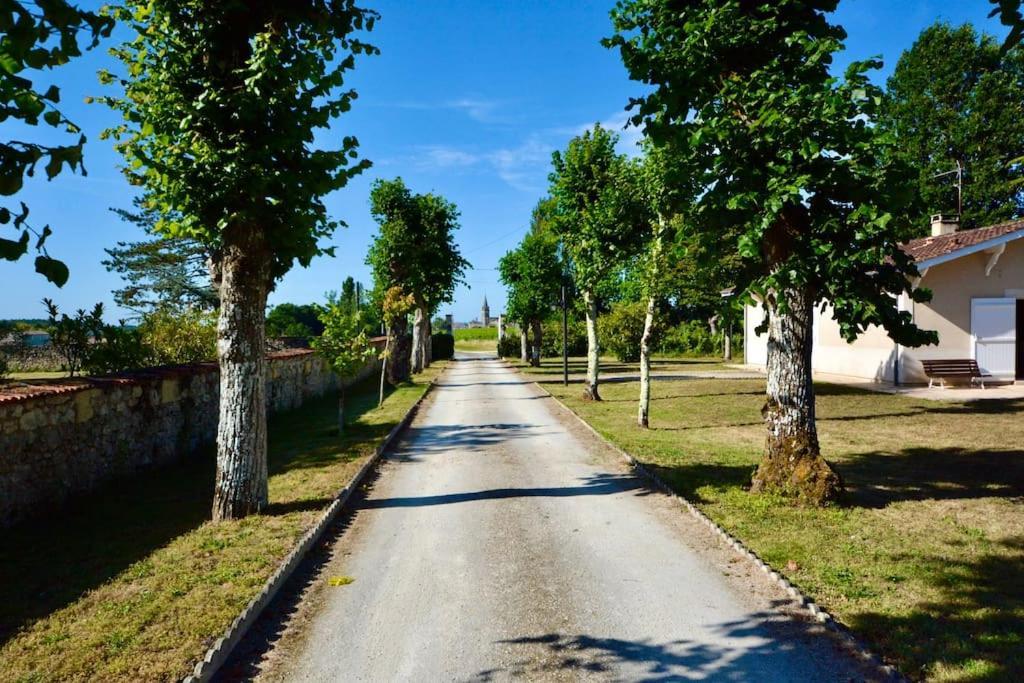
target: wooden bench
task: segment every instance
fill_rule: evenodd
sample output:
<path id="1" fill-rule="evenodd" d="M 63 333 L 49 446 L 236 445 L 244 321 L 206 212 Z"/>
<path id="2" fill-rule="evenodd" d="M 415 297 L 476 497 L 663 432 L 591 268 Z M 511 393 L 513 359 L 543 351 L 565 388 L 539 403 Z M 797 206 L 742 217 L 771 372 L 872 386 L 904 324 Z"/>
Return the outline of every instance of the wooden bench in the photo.
<path id="1" fill-rule="evenodd" d="M 933 386 L 933 379 L 939 379 L 941 386 L 945 389 L 947 379 L 951 381 L 958 380 L 966 380 L 970 384 L 977 380 L 984 390 L 984 378 L 992 376 L 987 373 L 983 373 L 974 359 L 951 359 L 947 360 L 921 360 L 926 375 L 929 379 L 929 389 Z"/>

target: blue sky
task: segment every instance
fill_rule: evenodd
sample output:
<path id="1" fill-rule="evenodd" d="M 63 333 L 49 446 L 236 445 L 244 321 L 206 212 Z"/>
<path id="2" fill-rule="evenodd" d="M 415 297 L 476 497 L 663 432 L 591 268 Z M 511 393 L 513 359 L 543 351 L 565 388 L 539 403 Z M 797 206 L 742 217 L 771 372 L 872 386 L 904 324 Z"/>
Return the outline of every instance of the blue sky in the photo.
<path id="1" fill-rule="evenodd" d="M 349 274 L 370 285 L 364 254 L 376 230 L 368 209 L 369 186 L 374 178 L 402 176 L 415 192 L 435 191 L 455 202 L 463 213 L 458 243 L 474 267 L 444 313 L 453 312 L 458 321 L 476 317 L 485 292 L 494 314 L 502 309 L 505 294 L 495 271 L 497 260 L 525 233 L 532 207 L 545 191 L 551 152 L 594 121 L 621 128 L 628 96 L 640 93 L 640 86 L 628 80 L 616 53 L 604 49 L 597 42 L 610 32 L 610 0 L 519 1 L 491 0 L 363 0 L 383 17 L 368 39 L 382 50 L 380 56 L 360 60 L 349 82 L 361 95 L 351 112 L 337 121 L 328 136 L 356 135 L 374 168 L 326 200 L 330 212 L 350 225 L 333 236 L 337 257 L 317 259 L 308 269 L 294 268 L 271 295 L 271 303 L 319 301 Z M 85 96 L 103 94 L 94 74 L 103 66 L 115 68 L 103 47 L 37 80 L 61 87 L 65 113 L 83 127 L 90 140 L 86 147 L 87 177 L 63 174 L 52 182 L 33 178 L 18 198 L 30 205 L 33 225 L 51 224 L 55 233 L 47 243 L 51 254 L 70 264 L 72 280 L 59 291 L 33 272 L 29 258 L 14 264 L 0 262 L 0 317 L 41 317 L 41 299 L 48 295 L 67 311 L 104 301 L 112 318 L 126 313 L 113 307 L 111 293 L 120 280 L 101 266 L 104 247 L 141 237 L 139 231 L 110 213 L 109 207 L 129 207 L 133 193 L 118 171 L 119 157 L 98 133 L 117 121 L 103 106 L 83 104 Z M 995 19 L 989 21 L 987 0 L 842 0 L 835 19 L 849 31 L 847 50 L 837 64 L 880 54 L 887 64 L 877 79 L 884 79 L 900 54 L 927 25 L 940 18 L 956 23 L 969 21 L 1001 37 L 1005 33 Z M 637 139 L 636 131 L 625 131 L 622 144 L 624 150 Z"/>

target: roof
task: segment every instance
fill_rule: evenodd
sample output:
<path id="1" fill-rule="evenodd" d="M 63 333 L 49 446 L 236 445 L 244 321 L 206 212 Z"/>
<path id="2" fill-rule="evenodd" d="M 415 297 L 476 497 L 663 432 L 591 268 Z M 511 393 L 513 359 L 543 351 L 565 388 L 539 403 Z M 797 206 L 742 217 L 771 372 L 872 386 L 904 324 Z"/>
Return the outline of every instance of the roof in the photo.
<path id="1" fill-rule="evenodd" d="M 1024 236 L 1024 219 L 975 229 L 958 231 L 942 235 L 918 238 L 901 245 L 901 249 L 911 257 L 919 267 L 926 267 L 981 251 Z"/>

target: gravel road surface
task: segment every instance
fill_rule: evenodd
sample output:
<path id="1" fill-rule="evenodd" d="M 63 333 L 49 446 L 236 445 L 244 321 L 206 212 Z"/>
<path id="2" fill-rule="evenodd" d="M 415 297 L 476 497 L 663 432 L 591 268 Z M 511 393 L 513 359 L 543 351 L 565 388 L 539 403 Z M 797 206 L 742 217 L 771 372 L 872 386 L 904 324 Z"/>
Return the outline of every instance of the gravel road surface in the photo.
<path id="1" fill-rule="evenodd" d="M 784 596 L 679 509 L 678 505 L 628 472 L 600 443 L 565 417 L 551 399 L 499 360 L 465 359 L 452 364 L 392 454 L 331 551 L 331 557 L 295 610 L 297 616 L 257 671 L 264 680 L 312 681 L 683 680 L 818 681 L 862 680 L 866 676 L 832 639 L 788 614 Z M 329 587 L 330 576 L 352 577 L 352 584 Z"/>

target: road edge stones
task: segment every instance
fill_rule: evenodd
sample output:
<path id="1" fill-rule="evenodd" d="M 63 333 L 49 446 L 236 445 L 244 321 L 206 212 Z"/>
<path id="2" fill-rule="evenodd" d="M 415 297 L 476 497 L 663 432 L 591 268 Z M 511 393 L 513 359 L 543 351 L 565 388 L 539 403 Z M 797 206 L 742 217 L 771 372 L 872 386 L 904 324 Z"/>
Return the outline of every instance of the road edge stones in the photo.
<path id="1" fill-rule="evenodd" d="M 584 429 L 593 435 L 628 463 L 630 467 L 654 484 L 661 491 L 677 500 L 690 514 L 707 527 L 735 552 L 753 563 L 767 580 L 781 588 L 803 608 L 813 620 L 819 623 L 846 648 L 864 663 L 877 669 L 883 680 L 904 682 L 908 679 L 894 666 L 886 663 L 847 627 L 807 596 L 775 569 L 695 506 L 692 502 L 674 490 L 653 471 L 630 454 L 610 441 L 573 410 L 566 405 L 539 382 L 521 373 L 517 367 L 503 360 L 506 365 L 531 382 L 545 395 L 553 400 L 563 412 L 575 419 Z"/>
<path id="2" fill-rule="evenodd" d="M 437 377 L 433 378 L 417 401 L 411 406 L 401 421 L 393 427 L 377 447 L 375 451 L 323 512 L 318 520 L 301 538 L 266 581 L 263 587 L 208 650 L 200 661 L 196 663 L 192 673 L 183 679 L 183 683 L 207 683 L 228 660 L 236 647 L 256 622 L 260 615 L 295 571 L 307 553 L 337 518 L 345 506 L 349 498 L 366 476 L 379 462 L 385 453 L 417 414 L 422 404 L 432 392 L 445 368 Z"/>

